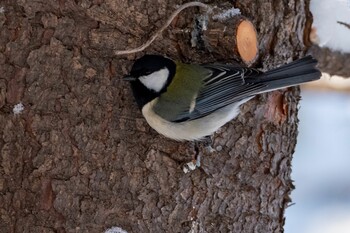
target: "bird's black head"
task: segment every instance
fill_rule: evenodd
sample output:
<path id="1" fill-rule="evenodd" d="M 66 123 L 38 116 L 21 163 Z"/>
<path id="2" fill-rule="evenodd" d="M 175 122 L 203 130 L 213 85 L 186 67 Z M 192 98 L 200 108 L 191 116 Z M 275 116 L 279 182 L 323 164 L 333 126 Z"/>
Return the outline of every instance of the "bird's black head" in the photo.
<path id="1" fill-rule="evenodd" d="M 145 55 L 134 62 L 130 74 L 124 77 L 124 80 L 130 81 L 134 96 L 140 108 L 152 100 L 157 97 L 162 93 L 166 91 L 166 89 L 171 82 L 175 74 L 176 70 L 176 66 L 175 62 L 170 59 L 164 57 L 159 55 Z"/>

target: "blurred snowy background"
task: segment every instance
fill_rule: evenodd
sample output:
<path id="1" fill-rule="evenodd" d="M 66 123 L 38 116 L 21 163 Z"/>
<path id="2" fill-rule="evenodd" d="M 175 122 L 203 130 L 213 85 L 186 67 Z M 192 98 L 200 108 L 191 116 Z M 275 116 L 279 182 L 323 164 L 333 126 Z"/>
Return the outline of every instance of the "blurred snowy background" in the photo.
<path id="1" fill-rule="evenodd" d="M 313 25 L 317 30 L 317 34 L 319 38 L 319 42 L 318 43 L 321 47 L 325 46 L 331 49 L 344 52 L 350 53 L 350 43 L 349 39 L 350 31 L 350 0 L 311 0 L 310 8 L 312 12 L 314 19 Z M 346 24 L 348 24 L 348 28 Z"/>
<path id="2" fill-rule="evenodd" d="M 296 189 L 292 193 L 292 200 L 295 205 L 290 206 L 286 212 L 286 220 L 285 233 L 350 233 L 350 94 L 344 93 L 302 90 L 302 96 L 301 107 L 299 113 L 300 124 L 298 141 L 292 164 L 293 166 L 292 178 L 295 182 Z"/>
<path id="3" fill-rule="evenodd" d="M 296 187 L 292 194 L 292 200 L 294 204 L 287 209 L 285 231 L 287 233 L 350 233 L 350 79 L 343 79 L 339 77 L 324 75 L 322 85 L 322 90 L 315 87 L 309 86 L 302 88 L 302 100 L 300 106 L 299 117 L 300 121 L 298 142 L 292 163 L 293 167 L 292 178 Z M 317 42 L 322 47 L 327 47 L 333 50 L 350 53 L 350 0 L 312 0 L 310 6 L 314 16 L 314 26 L 317 30 Z M 343 22 L 349 26 L 343 25 L 338 22 Z"/>

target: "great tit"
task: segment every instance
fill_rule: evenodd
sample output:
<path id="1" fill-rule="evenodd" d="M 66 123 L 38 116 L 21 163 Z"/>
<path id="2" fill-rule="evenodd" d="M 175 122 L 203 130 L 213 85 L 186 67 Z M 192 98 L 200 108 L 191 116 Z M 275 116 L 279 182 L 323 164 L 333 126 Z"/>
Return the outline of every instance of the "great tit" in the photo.
<path id="1" fill-rule="evenodd" d="M 169 138 L 177 140 L 198 140 L 212 134 L 222 126 L 237 116 L 240 111 L 239 106 L 258 94 L 296 85 L 319 79 L 321 75 L 320 71 L 316 68 L 317 61 L 309 55 L 303 58 L 269 71 L 263 72 L 256 69 L 243 67 L 236 64 L 184 64 L 159 55 L 144 55 L 133 64 L 130 74 L 123 79 L 129 81 L 136 101 L 149 125 L 159 133 Z"/>

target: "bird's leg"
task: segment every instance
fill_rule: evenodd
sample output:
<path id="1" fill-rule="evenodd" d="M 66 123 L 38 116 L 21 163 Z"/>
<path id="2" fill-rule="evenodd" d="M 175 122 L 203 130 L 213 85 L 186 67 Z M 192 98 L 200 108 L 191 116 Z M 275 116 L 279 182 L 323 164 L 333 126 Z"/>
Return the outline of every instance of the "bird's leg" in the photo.
<path id="1" fill-rule="evenodd" d="M 193 160 L 196 161 L 197 166 L 199 167 L 200 165 L 200 156 L 202 153 L 200 152 L 200 148 L 205 148 L 209 154 L 215 151 L 212 147 L 213 140 L 212 142 L 211 136 L 205 136 L 205 138 L 203 140 L 199 141 L 195 141 L 195 148 L 196 154 L 195 152 Z"/>
<path id="2" fill-rule="evenodd" d="M 200 141 L 195 141 L 194 144 L 194 148 L 195 152 L 192 156 L 192 161 L 197 161 L 198 156 L 200 156 Z"/>
<path id="3" fill-rule="evenodd" d="M 196 160 L 199 158 L 200 158 L 200 153 L 199 145 L 197 141 L 193 142 L 192 141 L 193 145 L 195 154 L 194 152 L 192 155 L 192 160 L 183 165 L 182 170 L 183 168 L 184 173 L 187 173 L 194 170 L 201 165 L 197 163 L 201 161 Z"/>
<path id="4" fill-rule="evenodd" d="M 206 136 L 205 138 L 199 141 L 195 141 L 194 144 L 194 148 L 195 152 L 192 156 L 192 160 L 190 162 L 186 163 L 184 167 L 183 168 L 184 172 L 186 173 L 190 171 L 200 167 L 201 165 L 201 157 L 202 153 L 200 149 L 201 148 L 202 148 L 206 149 L 208 153 L 211 153 L 215 151 L 212 147 L 212 140 L 210 136 Z"/>
<path id="5" fill-rule="evenodd" d="M 207 151 L 208 152 L 210 153 L 215 152 L 215 149 L 212 148 L 212 144 L 213 142 L 211 137 L 210 136 L 206 136 L 201 142 L 203 146 Z"/>

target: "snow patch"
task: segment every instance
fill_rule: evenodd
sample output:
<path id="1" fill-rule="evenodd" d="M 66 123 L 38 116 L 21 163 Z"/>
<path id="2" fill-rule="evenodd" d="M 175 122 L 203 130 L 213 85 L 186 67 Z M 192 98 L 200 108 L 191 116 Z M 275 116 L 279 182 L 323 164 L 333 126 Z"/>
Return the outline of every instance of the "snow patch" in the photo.
<path id="1" fill-rule="evenodd" d="M 191 46 L 194 47 L 198 46 L 199 38 L 201 38 L 203 31 L 206 31 L 208 27 L 208 22 L 209 20 L 208 15 L 202 15 L 196 18 L 196 24 L 192 32 L 191 33 Z"/>
<path id="2" fill-rule="evenodd" d="M 216 14 L 211 17 L 215 20 L 225 20 L 241 14 L 240 9 L 232 7 L 232 8 L 229 9 L 217 14 Z"/>
<path id="3" fill-rule="evenodd" d="M 106 230 L 104 233 L 128 233 L 128 232 L 119 227 L 113 227 L 111 228 Z"/>
<path id="4" fill-rule="evenodd" d="M 196 165 L 193 161 L 186 163 L 183 168 L 183 171 L 185 174 L 196 169 L 197 166 Z"/>
<path id="5" fill-rule="evenodd" d="M 208 27 L 208 16 L 206 15 L 201 17 L 200 16 L 199 22 L 200 20 L 200 24 L 202 31 L 206 31 Z"/>
<path id="6" fill-rule="evenodd" d="M 195 161 L 191 161 L 187 163 L 183 166 L 183 171 L 185 174 L 196 169 L 197 168 L 201 166 L 201 159 L 200 155 L 198 155 L 196 160 Z"/>
<path id="7" fill-rule="evenodd" d="M 192 221 L 192 223 L 190 231 L 187 233 L 198 233 L 199 231 L 199 223 L 196 221 Z"/>
<path id="8" fill-rule="evenodd" d="M 0 14 L 4 13 L 5 12 L 5 8 L 4 7 L 0 7 Z"/>
<path id="9" fill-rule="evenodd" d="M 350 0 L 311 0 L 310 8 L 314 18 L 313 25 L 316 31 L 317 39 L 319 46 L 323 47 L 327 47 L 334 50 L 346 53 L 350 53 L 350 29 L 345 25 L 350 25 Z"/>
<path id="10" fill-rule="evenodd" d="M 16 104 L 13 109 L 13 113 L 16 115 L 22 113 L 23 109 L 24 111 L 24 106 L 21 102 L 17 104 Z"/>

